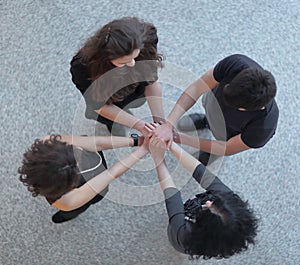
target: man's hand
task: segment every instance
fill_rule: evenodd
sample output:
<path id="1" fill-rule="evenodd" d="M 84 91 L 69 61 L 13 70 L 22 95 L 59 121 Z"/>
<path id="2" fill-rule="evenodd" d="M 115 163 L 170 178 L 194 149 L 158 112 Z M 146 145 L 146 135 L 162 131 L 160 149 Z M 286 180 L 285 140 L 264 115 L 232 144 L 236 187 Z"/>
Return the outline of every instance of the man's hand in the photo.
<path id="1" fill-rule="evenodd" d="M 173 134 L 172 129 L 173 131 L 173 127 L 170 123 L 166 122 L 164 122 L 160 125 L 159 125 L 155 123 L 146 123 L 145 126 L 149 133 L 149 137 L 152 138 L 157 138 L 165 142 L 166 144 L 167 149 L 169 150 L 170 147 L 173 140 Z"/>

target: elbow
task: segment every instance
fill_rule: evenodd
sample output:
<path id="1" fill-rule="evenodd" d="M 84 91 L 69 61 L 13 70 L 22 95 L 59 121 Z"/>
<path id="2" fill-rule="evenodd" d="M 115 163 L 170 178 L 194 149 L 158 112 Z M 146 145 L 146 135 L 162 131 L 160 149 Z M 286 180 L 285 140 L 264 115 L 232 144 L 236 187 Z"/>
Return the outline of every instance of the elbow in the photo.
<path id="1" fill-rule="evenodd" d="M 59 201 L 59 200 L 55 202 L 51 205 L 54 207 L 60 210 L 65 211 L 71 211 L 80 207 L 81 206 L 79 206 L 75 203 L 72 201 L 67 200 L 69 201 L 64 200 L 66 201 Z"/>
<path id="2" fill-rule="evenodd" d="M 231 156 L 235 154 L 236 153 L 228 152 L 230 151 L 225 151 L 224 156 Z"/>

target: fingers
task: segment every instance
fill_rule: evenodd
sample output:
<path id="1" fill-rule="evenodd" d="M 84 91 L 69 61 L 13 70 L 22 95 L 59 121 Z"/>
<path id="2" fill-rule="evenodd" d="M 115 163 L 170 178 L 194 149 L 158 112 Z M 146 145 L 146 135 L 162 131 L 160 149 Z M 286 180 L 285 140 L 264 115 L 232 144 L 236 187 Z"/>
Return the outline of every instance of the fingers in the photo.
<path id="1" fill-rule="evenodd" d="M 158 138 L 151 138 L 150 141 L 150 145 L 152 145 L 152 146 L 161 148 L 165 149 L 166 147 L 166 145 L 164 141 Z"/>
<path id="2" fill-rule="evenodd" d="M 167 140 L 167 146 L 166 146 L 168 151 L 169 151 L 172 143 L 172 142 L 171 138 L 168 142 Z"/>
<path id="3" fill-rule="evenodd" d="M 150 132 L 151 132 L 156 129 L 159 125 L 153 122 L 149 123 L 145 123 L 145 128 Z"/>
<path id="4" fill-rule="evenodd" d="M 152 139 L 151 144 L 155 146 L 161 146 L 163 145 L 165 149 L 169 150 L 172 142 L 173 140 L 173 135 L 170 136 L 169 134 L 164 131 L 164 124 L 161 125 L 157 123 L 153 122 L 149 123 L 145 123 L 145 130 L 148 132 L 147 137 Z"/>

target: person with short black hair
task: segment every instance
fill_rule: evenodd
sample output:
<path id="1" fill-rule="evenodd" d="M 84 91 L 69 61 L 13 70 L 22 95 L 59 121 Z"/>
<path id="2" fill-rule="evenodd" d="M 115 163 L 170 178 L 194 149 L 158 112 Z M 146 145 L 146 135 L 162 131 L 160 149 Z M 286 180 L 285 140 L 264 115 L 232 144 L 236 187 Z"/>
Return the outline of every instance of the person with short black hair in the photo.
<path id="1" fill-rule="evenodd" d="M 239 54 L 235 54 L 227 57 L 217 63 L 215 67 L 209 70 L 197 80 L 188 87 L 180 97 L 163 125 L 153 132 L 153 135 L 166 141 L 169 147 L 175 135 L 175 142 L 195 147 L 201 150 L 199 160 L 206 165 L 215 159 L 219 156 L 229 156 L 246 150 L 252 148 L 260 148 L 266 144 L 273 136 L 276 130 L 278 120 L 279 112 L 275 99 L 277 89 L 275 79 L 269 71 L 265 70 L 256 62 L 252 59 L 244 55 Z M 182 133 L 173 135 L 172 130 L 178 121 L 177 128 L 181 131 L 189 131 L 195 129 L 200 129 L 209 128 L 216 140 L 211 140 L 195 137 Z M 202 102 L 206 114 L 194 113 L 179 119 L 203 94 Z"/>
<path id="2" fill-rule="evenodd" d="M 61 223 L 73 219 L 86 210 L 89 206 L 102 200 L 108 190 L 108 186 L 112 181 L 120 176 L 130 168 L 144 156 L 148 153 L 148 148 L 142 145 L 143 138 L 138 139 L 130 137 L 104 136 L 91 137 L 81 136 L 52 135 L 40 139 L 36 139 L 29 149 L 24 153 L 23 158 L 22 165 L 18 170 L 20 180 L 35 197 L 39 195 L 45 197 L 50 204 L 60 210 L 52 216 L 53 223 Z M 117 163 L 108 169 L 106 163 L 102 150 L 132 146 L 136 146 L 141 145 L 128 156 Z"/>
<path id="3" fill-rule="evenodd" d="M 120 124 L 133 128 L 143 133 L 144 127 L 144 121 L 132 115 L 129 109 L 140 107 L 147 99 L 152 115 L 154 121 L 158 121 L 164 118 L 162 103 L 162 92 L 157 75 L 157 69 L 162 66 L 163 56 L 157 52 L 157 46 L 158 40 L 156 27 L 151 23 L 146 22 L 136 17 L 123 17 L 125 18 L 116 19 L 108 23 L 99 29 L 94 35 L 89 38 L 83 46 L 72 59 L 70 69 L 72 76 L 72 80 L 85 99 L 86 105 L 86 117 L 95 120 L 106 125 L 109 131 L 115 135 L 123 136 L 124 129 Z"/>
<path id="4" fill-rule="evenodd" d="M 170 150 L 191 173 L 193 177 L 206 191 L 183 203 L 180 191 L 176 187 L 165 163 L 164 156 L 166 149 L 166 143 L 157 137 L 150 140 L 150 153 L 155 163 L 159 181 L 165 197 L 165 202 L 169 219 L 168 232 L 168 237 L 171 244 L 176 250 L 198 260 L 201 256 L 203 259 L 218 258 L 228 258 L 237 253 L 247 250 L 250 244 L 256 244 L 254 239 L 257 234 L 258 220 L 255 216 L 247 201 L 243 201 L 240 197 L 224 184 L 202 164 L 196 159 L 173 142 L 171 145 Z"/>

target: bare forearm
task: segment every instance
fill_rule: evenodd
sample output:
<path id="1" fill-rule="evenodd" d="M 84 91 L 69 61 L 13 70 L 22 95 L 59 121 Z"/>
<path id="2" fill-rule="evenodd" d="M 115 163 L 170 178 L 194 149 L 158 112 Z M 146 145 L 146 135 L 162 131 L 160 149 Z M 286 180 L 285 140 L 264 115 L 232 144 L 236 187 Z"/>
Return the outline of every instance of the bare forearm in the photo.
<path id="1" fill-rule="evenodd" d="M 123 159 L 110 168 L 106 170 L 90 180 L 79 188 L 74 189 L 68 193 L 64 195 L 52 205 L 57 208 L 63 210 L 69 211 L 80 207 L 89 201 L 108 186 L 112 181 L 120 176 L 124 173 L 148 153 L 145 147 L 141 146 L 127 157 Z"/>
<path id="2" fill-rule="evenodd" d="M 196 100 L 191 97 L 185 92 L 184 92 L 177 101 L 172 110 L 168 116 L 166 120 L 173 126 L 175 126 L 180 117 L 189 109 L 195 104 Z"/>
<path id="3" fill-rule="evenodd" d="M 114 178 L 118 178 L 120 176 L 130 168 L 148 153 L 148 150 L 143 146 L 142 146 L 140 147 L 129 155 L 128 157 L 124 158 L 120 161 L 107 170 L 109 171 L 109 172 Z"/>
<path id="4" fill-rule="evenodd" d="M 130 137 L 105 136 L 72 136 L 62 135 L 61 141 L 67 142 L 68 144 L 72 144 L 75 146 L 79 146 L 88 151 L 94 152 L 102 150 L 132 146 L 133 146 L 133 139 Z"/>
<path id="5" fill-rule="evenodd" d="M 145 90 L 145 96 L 147 100 L 150 110 L 152 114 L 153 120 L 154 121 L 158 122 L 164 120 L 164 114 L 162 100 L 162 90 L 160 85 L 159 82 L 156 82 L 151 85 L 147 86 Z"/>
<path id="6" fill-rule="evenodd" d="M 210 69 L 203 75 L 197 80 L 188 87 L 180 97 L 177 102 L 167 119 L 170 123 L 174 126 L 178 120 L 185 112 L 191 108 L 199 98 L 201 95 L 209 91 L 215 87 L 218 83 L 214 78 L 213 73 L 213 69 Z"/>
<path id="7" fill-rule="evenodd" d="M 193 173 L 195 169 L 200 163 L 199 161 L 190 154 L 188 153 L 183 149 L 175 143 L 173 142 L 171 146 L 170 150 L 172 153 L 181 163 L 189 172 Z"/>
<path id="8" fill-rule="evenodd" d="M 105 105 L 100 109 L 96 112 L 106 118 L 112 121 L 114 121 L 134 129 L 141 131 L 144 127 L 145 122 L 144 122 L 140 119 L 128 113 L 116 106 L 112 104 L 113 105 Z"/>
<path id="9" fill-rule="evenodd" d="M 172 187 L 176 188 L 176 185 L 175 185 L 173 180 L 167 168 L 164 159 L 163 162 L 159 163 L 157 163 L 156 168 L 158 176 L 158 177 L 160 184 L 162 190 L 164 190 L 168 188 Z"/>
<path id="10" fill-rule="evenodd" d="M 181 144 L 190 146 L 201 150 L 205 152 L 211 153 L 217 155 L 223 156 L 224 155 L 228 155 L 226 148 L 226 142 L 223 141 L 213 140 L 204 139 L 187 135 L 188 134 L 179 133 L 180 141 Z"/>

